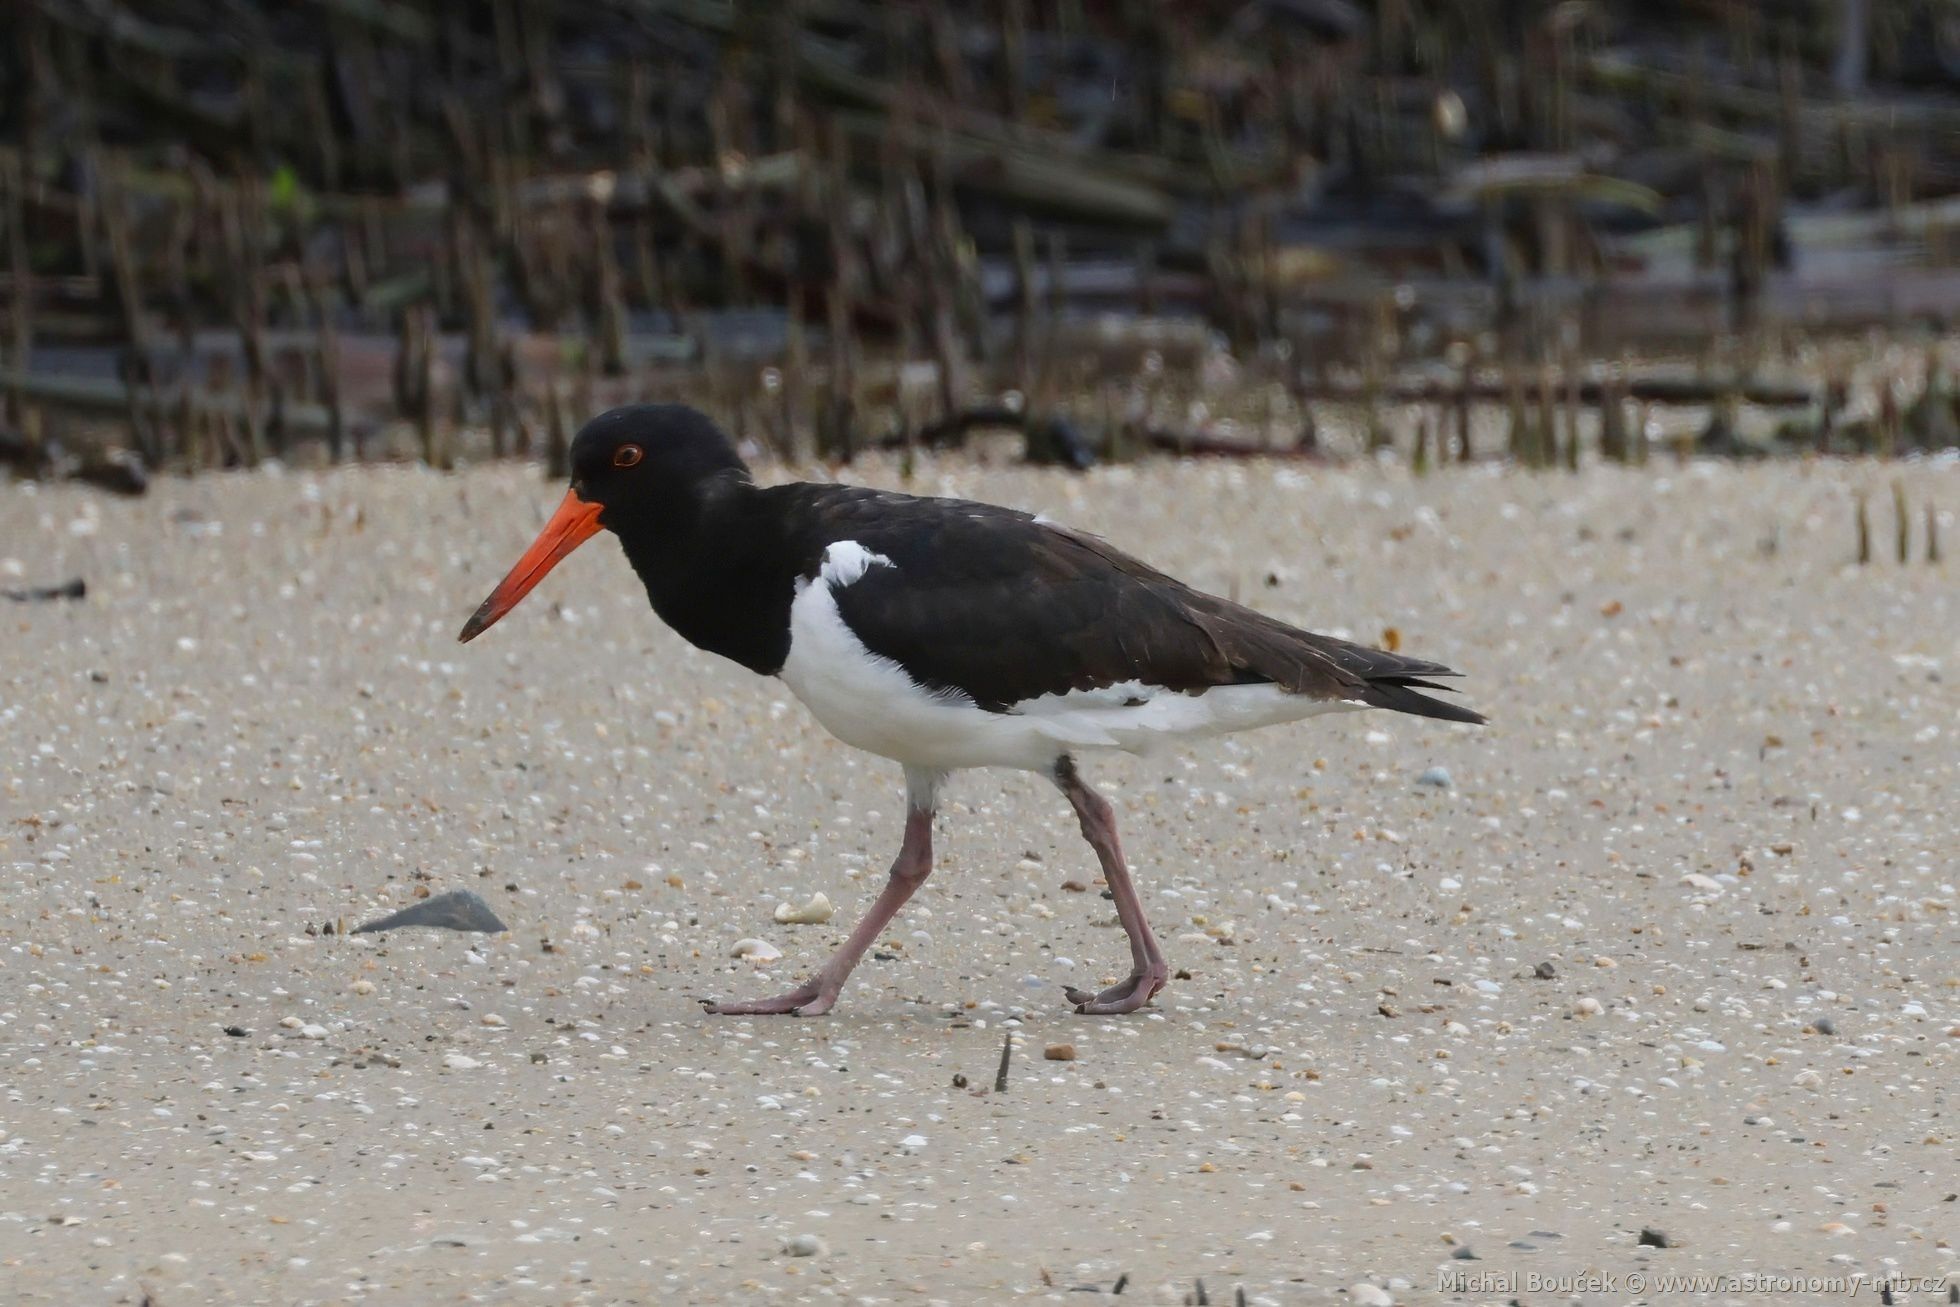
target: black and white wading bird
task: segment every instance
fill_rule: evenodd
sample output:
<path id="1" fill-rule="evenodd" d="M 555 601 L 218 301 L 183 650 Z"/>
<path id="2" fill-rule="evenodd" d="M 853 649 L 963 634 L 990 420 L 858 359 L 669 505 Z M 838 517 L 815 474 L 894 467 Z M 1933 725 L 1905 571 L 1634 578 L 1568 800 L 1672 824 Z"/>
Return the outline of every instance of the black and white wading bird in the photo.
<path id="1" fill-rule="evenodd" d="M 1127 750 L 1369 707 L 1456 722 L 1482 723 L 1479 713 L 1423 694 L 1450 668 L 1299 630 L 1238 604 L 1196 591 L 1093 537 L 1002 506 L 828 484 L 757 485 L 726 437 L 704 414 L 677 404 L 619 407 L 589 422 L 572 444 L 570 490 L 540 535 L 460 632 L 467 642 L 501 619 L 566 555 L 603 528 L 616 534 L 659 616 L 691 644 L 783 681 L 835 737 L 903 765 L 908 803 L 902 844 L 878 900 L 834 956 L 809 981 L 770 999 L 706 1004 L 710 1013 L 818 1015 L 830 1011 L 855 964 L 929 875 L 936 792 L 955 769 L 996 766 L 1040 771 L 1062 789 L 1098 859 L 1132 950 L 1130 976 L 1102 992 L 1066 991 L 1079 1013 L 1127 1013 L 1146 1005 L 1170 976 L 1125 863 L 1111 806 L 1079 774 L 1074 756 L 1095 748 Z"/>

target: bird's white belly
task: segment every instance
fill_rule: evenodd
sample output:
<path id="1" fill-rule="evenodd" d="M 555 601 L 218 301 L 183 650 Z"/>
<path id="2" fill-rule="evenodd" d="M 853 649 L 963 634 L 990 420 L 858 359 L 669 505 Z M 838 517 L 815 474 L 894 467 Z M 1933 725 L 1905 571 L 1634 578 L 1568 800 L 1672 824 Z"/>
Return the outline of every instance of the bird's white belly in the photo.
<path id="1" fill-rule="evenodd" d="M 816 579 L 800 583 L 790 611 L 790 649 L 779 676 L 827 730 L 846 743 L 911 766 L 939 770 L 998 765 L 1046 772 L 1063 753 L 1088 749 L 1120 749 L 1140 753 L 1157 744 L 1254 728 L 1368 705 L 1290 695 L 1270 684 L 1215 687 L 1201 694 L 1182 693 L 1136 682 L 1027 700 L 1002 713 L 983 710 L 963 693 L 932 691 L 918 684 L 897 662 L 870 652 L 842 619 L 832 588 L 851 583 L 869 566 L 890 564 L 846 542 L 833 547 Z"/>

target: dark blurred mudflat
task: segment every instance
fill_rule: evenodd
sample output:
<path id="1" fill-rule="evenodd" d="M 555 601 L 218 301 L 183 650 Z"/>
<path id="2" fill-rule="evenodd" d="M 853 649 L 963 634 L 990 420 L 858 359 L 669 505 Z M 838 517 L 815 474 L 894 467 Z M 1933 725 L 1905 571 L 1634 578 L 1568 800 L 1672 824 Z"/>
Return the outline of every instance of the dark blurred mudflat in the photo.
<path id="1" fill-rule="evenodd" d="M 1004 411 L 1030 458 L 1073 465 L 1164 452 L 1341 457 L 1392 449 L 1431 465 L 1456 454 L 1571 467 L 1585 452 L 1636 463 L 1649 405 L 1692 409 L 1706 454 L 1904 452 L 1954 441 L 1953 324 L 1960 286 L 1960 22 L 1950 6 L 1902 0 L 1825 0 L 1783 5 L 1252 0 L 1067 5 L 636 0 L 596 5 L 369 0 L 264 7 L 203 0 L 24 0 L 1 13 L 0 458 L 23 476 L 69 476 L 104 444 L 124 445 L 148 469 L 411 457 L 436 466 L 515 454 L 555 463 L 577 425 L 605 407 L 642 398 L 687 398 L 781 458 L 846 461 L 869 447 L 957 443 Z M 1870 331 L 1894 354 L 1871 385 L 1816 349 Z M 1495 452 L 1451 437 L 1472 402 L 1502 405 L 1513 432 Z M 1734 439 L 1737 406 L 1777 395 L 1776 440 Z M 1337 403 L 1364 411 L 1359 448 L 1321 440 L 1322 418 Z M 1578 405 L 1597 438 L 1569 431 Z"/>

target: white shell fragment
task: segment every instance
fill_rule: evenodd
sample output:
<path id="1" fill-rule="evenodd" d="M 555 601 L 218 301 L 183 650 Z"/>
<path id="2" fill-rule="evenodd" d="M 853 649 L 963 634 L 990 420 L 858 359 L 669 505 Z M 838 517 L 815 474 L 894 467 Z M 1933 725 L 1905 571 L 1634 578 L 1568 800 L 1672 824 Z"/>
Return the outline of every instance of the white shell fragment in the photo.
<path id="1" fill-rule="evenodd" d="M 835 910 L 825 894 L 817 892 L 800 908 L 786 901 L 777 905 L 773 919 L 780 924 L 821 924 L 827 922 L 833 917 Z"/>
<path id="2" fill-rule="evenodd" d="M 730 956 L 739 959 L 745 959 L 758 964 L 778 960 L 783 956 L 782 951 L 769 942 L 758 938 L 749 937 L 737 940 L 730 950 Z"/>

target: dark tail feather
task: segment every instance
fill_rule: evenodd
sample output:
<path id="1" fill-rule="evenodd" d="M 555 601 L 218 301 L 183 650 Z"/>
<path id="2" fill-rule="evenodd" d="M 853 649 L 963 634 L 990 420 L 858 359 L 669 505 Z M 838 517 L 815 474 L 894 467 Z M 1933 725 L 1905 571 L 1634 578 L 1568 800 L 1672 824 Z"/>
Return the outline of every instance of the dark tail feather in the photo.
<path id="1" fill-rule="evenodd" d="M 1218 621 L 1206 628 L 1247 680 L 1271 681 L 1294 693 L 1319 698 L 1353 701 L 1408 714 L 1469 724 L 1483 724 L 1487 718 L 1473 710 L 1417 692 L 1421 690 L 1453 692 L 1453 688 L 1425 678 L 1460 675 L 1444 665 L 1301 630 L 1221 600 L 1206 600 L 1219 606 Z"/>
<path id="2" fill-rule="evenodd" d="M 1359 697 L 1372 706 L 1414 715 L 1469 724 L 1484 724 L 1487 719 L 1482 715 L 1466 707 L 1416 692 L 1418 688 L 1448 692 L 1452 688 L 1410 676 L 1389 676 L 1368 679 Z"/>

